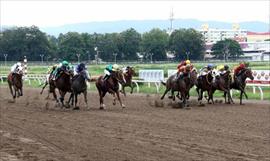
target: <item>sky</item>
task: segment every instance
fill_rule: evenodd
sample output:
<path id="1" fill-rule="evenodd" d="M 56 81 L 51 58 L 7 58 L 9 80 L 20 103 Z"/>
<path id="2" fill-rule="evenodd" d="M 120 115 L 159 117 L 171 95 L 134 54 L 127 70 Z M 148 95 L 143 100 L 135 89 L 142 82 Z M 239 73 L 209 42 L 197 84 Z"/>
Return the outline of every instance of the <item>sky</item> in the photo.
<path id="1" fill-rule="evenodd" d="M 42 1 L 36 1 L 32 0 L 28 1 L 22 0 L 17 1 L 15 0 L 0 0 L 1 13 L 0 18 L 1 25 L 29 26 L 34 25 L 41 27 L 52 27 L 75 23 L 99 21 L 133 20 L 161 20 L 168 19 L 172 8 L 173 8 L 174 18 L 177 19 L 195 19 L 204 21 L 208 21 L 210 20 L 237 23 L 245 21 L 260 21 L 269 23 L 270 19 L 269 9 L 270 10 L 270 0 L 234 1 L 231 0 L 227 1 L 212 1 L 214 0 L 206 1 L 202 0 L 198 1 L 193 0 L 189 1 L 180 1 L 172 0 L 168 1 L 158 0 L 159 1 L 154 0 L 142 1 L 143 0 L 132 1 L 128 0 L 124 1 L 105 0 L 99 1 L 90 0 L 90 1 L 83 0 L 83 1 L 74 0 Z"/>

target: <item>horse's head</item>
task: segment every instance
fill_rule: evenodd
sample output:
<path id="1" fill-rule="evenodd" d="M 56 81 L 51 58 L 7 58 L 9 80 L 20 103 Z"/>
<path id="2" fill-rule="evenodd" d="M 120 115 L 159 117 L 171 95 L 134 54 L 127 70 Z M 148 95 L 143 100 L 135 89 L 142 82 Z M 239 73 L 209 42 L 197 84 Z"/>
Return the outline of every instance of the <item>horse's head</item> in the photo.
<path id="1" fill-rule="evenodd" d="M 127 69 L 127 74 L 130 76 L 134 76 L 136 74 L 135 71 L 134 67 L 128 66 Z"/>
<path id="2" fill-rule="evenodd" d="M 116 80 L 121 84 L 125 84 L 126 82 L 123 71 L 122 70 L 118 70 L 113 72 L 112 71 L 111 77 Z"/>
<path id="3" fill-rule="evenodd" d="M 246 77 L 252 79 L 250 80 L 254 80 L 254 77 L 250 68 L 246 68 L 244 72 L 243 72 L 245 76 Z"/>

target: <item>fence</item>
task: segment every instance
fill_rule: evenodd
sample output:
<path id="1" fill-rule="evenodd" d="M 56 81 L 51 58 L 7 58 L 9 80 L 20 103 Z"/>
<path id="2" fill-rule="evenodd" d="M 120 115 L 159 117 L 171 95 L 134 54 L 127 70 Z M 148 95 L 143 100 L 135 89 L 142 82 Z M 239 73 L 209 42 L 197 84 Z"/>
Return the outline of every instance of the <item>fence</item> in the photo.
<path id="1" fill-rule="evenodd" d="M 139 79 L 132 81 L 136 84 L 137 92 L 139 92 L 140 91 L 138 83 L 148 83 L 148 87 L 150 87 L 150 84 L 153 83 L 155 84 L 157 93 L 159 93 L 160 85 L 161 87 L 161 81 L 165 80 L 164 75 L 164 71 L 162 70 L 139 70 Z M 262 101 L 264 97 L 264 93 L 262 89 L 264 87 L 270 87 L 270 70 L 253 70 L 253 72 L 254 80 L 247 79 L 247 86 L 253 87 L 253 91 L 254 95 L 256 92 L 257 87 L 260 93 L 261 99 Z M 41 83 L 45 81 L 47 75 L 43 74 L 29 74 L 23 79 L 27 81 L 28 81 L 29 85 L 31 85 L 31 81 L 33 80 L 38 81 L 40 85 Z M 168 77 L 177 72 L 174 70 L 170 69 L 166 72 L 168 72 Z M 0 75 L 0 79 L 2 83 L 7 77 L 7 75 Z"/>

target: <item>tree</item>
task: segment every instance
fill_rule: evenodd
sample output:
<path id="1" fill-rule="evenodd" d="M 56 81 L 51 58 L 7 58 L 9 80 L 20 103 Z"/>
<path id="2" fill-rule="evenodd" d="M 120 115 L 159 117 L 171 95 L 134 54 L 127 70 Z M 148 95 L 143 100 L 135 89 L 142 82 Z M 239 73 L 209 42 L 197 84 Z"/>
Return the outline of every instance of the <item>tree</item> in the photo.
<path id="1" fill-rule="evenodd" d="M 212 54 L 216 56 L 216 57 L 220 59 L 224 59 L 227 63 L 229 57 L 233 58 L 233 59 L 237 58 L 241 55 L 243 55 L 243 52 L 240 45 L 237 41 L 230 39 L 227 39 L 219 41 L 218 42 L 214 44 L 211 50 L 214 52 Z"/>
<path id="2" fill-rule="evenodd" d="M 198 60 L 202 59 L 205 48 L 205 45 L 203 39 L 203 35 L 197 31 L 193 29 L 180 29 L 173 31 L 171 35 L 170 34 L 169 45 L 171 51 L 175 51 L 175 55 L 177 59 L 186 59 L 187 57 L 187 55 L 185 54 L 189 53 L 189 58 Z"/>
<path id="3" fill-rule="evenodd" d="M 149 32 L 147 32 L 142 35 L 142 50 L 147 53 L 153 53 L 153 60 L 166 60 L 166 49 L 168 46 L 169 39 L 169 35 L 166 32 L 159 29 L 153 29 Z"/>
<path id="4" fill-rule="evenodd" d="M 136 54 L 139 50 L 141 38 L 141 35 L 134 29 L 132 28 L 125 31 L 121 32 L 117 42 L 118 50 L 119 50 L 120 58 L 124 60 L 137 60 L 137 54 Z"/>
<path id="5" fill-rule="evenodd" d="M 60 34 L 58 38 L 59 44 L 59 58 L 62 58 L 68 60 L 76 61 L 77 59 L 77 54 L 79 54 L 82 56 L 86 53 L 85 50 L 85 44 L 80 34 L 76 32 L 69 32 L 65 34 Z"/>
<path id="6" fill-rule="evenodd" d="M 29 60 L 39 60 L 41 59 L 40 55 L 44 55 L 44 56 L 52 54 L 50 49 L 51 47 L 46 34 L 40 31 L 38 27 L 34 26 L 30 26 L 32 27 L 16 27 L 4 30 L 1 34 L 0 45 L 0 51 L 8 55 L 9 60 L 22 60 L 23 56 L 27 56 Z"/>

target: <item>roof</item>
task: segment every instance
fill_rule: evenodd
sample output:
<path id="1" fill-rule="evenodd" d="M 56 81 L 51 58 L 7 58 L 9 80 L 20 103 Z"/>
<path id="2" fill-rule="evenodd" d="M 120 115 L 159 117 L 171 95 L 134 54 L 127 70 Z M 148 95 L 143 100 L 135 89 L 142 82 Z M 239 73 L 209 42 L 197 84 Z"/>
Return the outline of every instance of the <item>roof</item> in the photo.
<path id="1" fill-rule="evenodd" d="M 249 31 L 248 30 L 247 35 L 267 35 L 265 36 L 269 35 L 270 37 L 270 32 L 264 32 L 258 33 L 260 32 L 253 32 Z"/>

